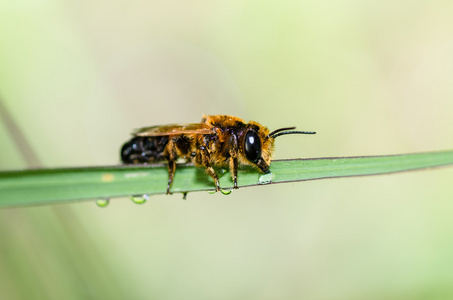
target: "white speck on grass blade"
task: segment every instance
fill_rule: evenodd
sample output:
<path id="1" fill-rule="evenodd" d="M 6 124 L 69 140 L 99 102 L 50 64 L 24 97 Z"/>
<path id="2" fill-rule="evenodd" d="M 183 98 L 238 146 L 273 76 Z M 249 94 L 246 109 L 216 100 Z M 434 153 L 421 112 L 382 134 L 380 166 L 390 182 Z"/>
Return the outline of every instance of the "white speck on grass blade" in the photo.
<path id="1" fill-rule="evenodd" d="M 273 178 L 275 177 L 273 173 L 269 172 L 270 173 L 260 175 L 258 182 L 258 184 L 260 184 L 262 185 L 271 183 Z"/>

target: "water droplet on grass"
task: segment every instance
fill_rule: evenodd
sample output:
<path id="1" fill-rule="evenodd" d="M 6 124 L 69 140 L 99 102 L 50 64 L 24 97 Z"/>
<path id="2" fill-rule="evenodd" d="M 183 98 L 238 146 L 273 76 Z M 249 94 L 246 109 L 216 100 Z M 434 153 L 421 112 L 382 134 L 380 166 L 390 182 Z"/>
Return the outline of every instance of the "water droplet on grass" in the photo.
<path id="1" fill-rule="evenodd" d="M 220 192 L 224 195 L 228 195 L 232 193 L 232 189 L 220 189 Z M 215 189 L 214 191 L 206 191 L 210 194 L 214 194 L 216 193 Z"/>
<path id="2" fill-rule="evenodd" d="M 220 192 L 224 195 L 228 195 L 232 193 L 232 189 L 221 189 Z"/>
<path id="3" fill-rule="evenodd" d="M 102 199 L 97 199 L 96 201 L 96 205 L 100 207 L 104 207 L 108 206 L 108 205 L 110 201 L 111 200 L 104 198 L 100 198 Z"/>
<path id="4" fill-rule="evenodd" d="M 149 201 L 149 195 L 145 194 L 141 195 L 135 196 L 131 196 L 131 200 L 136 204 L 144 204 L 148 199 Z"/>

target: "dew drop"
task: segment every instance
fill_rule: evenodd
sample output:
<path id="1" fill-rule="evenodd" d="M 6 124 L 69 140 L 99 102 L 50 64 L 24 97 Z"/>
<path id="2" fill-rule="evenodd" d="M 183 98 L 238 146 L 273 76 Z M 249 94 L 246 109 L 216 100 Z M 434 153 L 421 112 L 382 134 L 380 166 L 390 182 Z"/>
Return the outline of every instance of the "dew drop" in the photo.
<path id="1" fill-rule="evenodd" d="M 148 199 L 149 201 L 149 195 L 145 194 L 142 195 L 132 196 L 131 195 L 131 200 L 136 204 L 144 204 Z"/>
<path id="2" fill-rule="evenodd" d="M 105 198 L 101 198 L 96 200 L 96 205 L 100 207 L 104 207 L 108 206 L 108 205 L 110 201 L 109 199 Z"/>
<path id="3" fill-rule="evenodd" d="M 220 192 L 224 195 L 228 195 L 232 193 L 232 189 L 220 189 Z M 210 194 L 214 194 L 216 193 L 215 189 L 214 191 L 208 190 L 210 191 L 206 191 Z"/>
<path id="4" fill-rule="evenodd" d="M 221 189 L 220 192 L 224 195 L 228 195 L 232 193 L 232 189 Z"/>

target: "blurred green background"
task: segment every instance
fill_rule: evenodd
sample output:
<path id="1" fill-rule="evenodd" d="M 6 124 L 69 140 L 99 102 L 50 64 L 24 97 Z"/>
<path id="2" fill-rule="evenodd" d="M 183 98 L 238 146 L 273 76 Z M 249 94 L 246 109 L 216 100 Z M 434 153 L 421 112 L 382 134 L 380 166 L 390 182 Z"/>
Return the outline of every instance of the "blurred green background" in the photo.
<path id="1" fill-rule="evenodd" d="M 271 129 L 288 126 L 319 132 L 314 136 L 289 136 L 277 140 L 275 158 L 376 155 L 452 149 L 453 141 L 453 1 L 330 1 L 120 1 L 6 0 L 0 2 L 0 170 L 46 167 L 107 165 L 119 164 L 119 149 L 134 128 L 159 124 L 200 121 L 202 114 L 229 114 L 264 124 Z M 145 205 L 135 205 L 128 199 L 113 199 L 107 208 L 98 208 L 93 201 L 60 205 L 0 210 L 0 299 L 244 299 L 453 299 L 453 168 L 439 169 L 375 177 L 326 180 L 240 189 L 229 196 L 192 193 L 185 202 L 180 195 L 152 197 Z"/>

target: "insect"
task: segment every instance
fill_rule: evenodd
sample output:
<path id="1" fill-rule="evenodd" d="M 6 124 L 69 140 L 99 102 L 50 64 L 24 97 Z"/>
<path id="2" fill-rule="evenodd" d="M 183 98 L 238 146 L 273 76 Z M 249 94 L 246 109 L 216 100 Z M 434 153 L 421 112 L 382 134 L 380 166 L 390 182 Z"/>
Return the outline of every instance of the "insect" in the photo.
<path id="1" fill-rule="evenodd" d="M 204 115 L 200 123 L 184 124 L 174 124 L 141 128 L 133 133 L 134 137 L 123 145 L 121 151 L 121 158 L 124 164 L 134 164 L 167 161 L 169 175 L 166 194 L 170 194 L 170 190 L 176 169 L 176 163 L 177 159 L 183 159 L 205 169 L 207 174 L 214 180 L 216 191 L 220 191 L 219 179 L 213 167 L 229 167 L 235 190 L 237 188 L 238 166 L 249 165 L 257 168 L 263 172 L 268 174 L 271 161 L 274 141 L 276 137 L 288 134 L 315 134 L 315 132 L 299 131 L 292 131 L 296 127 L 281 128 L 270 132 L 268 128 L 252 121 L 248 122 L 234 116 L 222 115 L 214 115 L 208 116 Z"/>

